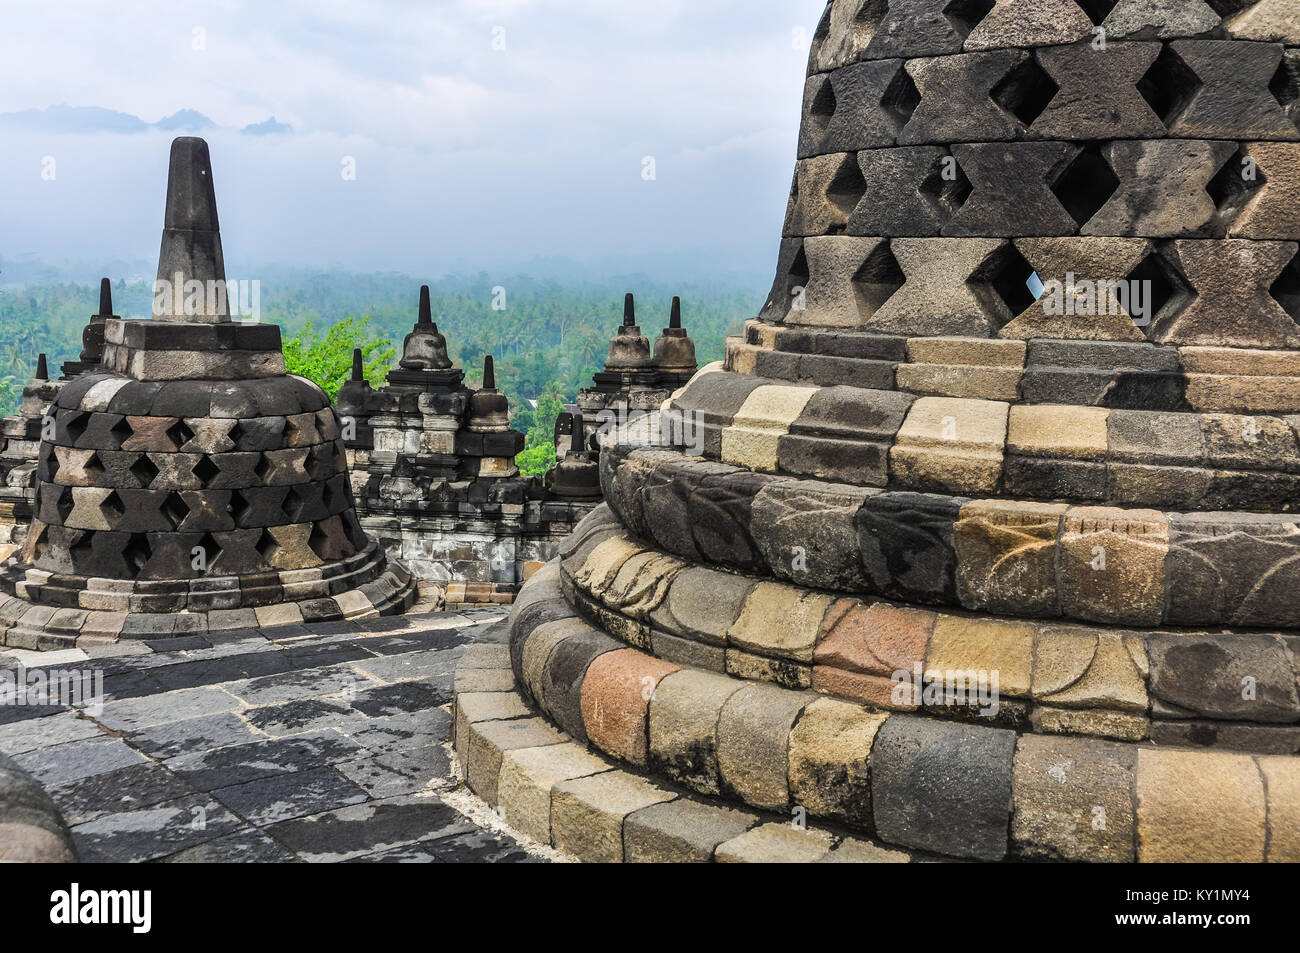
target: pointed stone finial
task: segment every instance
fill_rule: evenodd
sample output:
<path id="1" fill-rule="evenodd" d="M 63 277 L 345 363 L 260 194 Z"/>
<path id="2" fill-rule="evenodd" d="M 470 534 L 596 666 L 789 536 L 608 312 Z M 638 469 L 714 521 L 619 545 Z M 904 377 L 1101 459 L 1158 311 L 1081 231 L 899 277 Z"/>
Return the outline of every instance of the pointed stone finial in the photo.
<path id="1" fill-rule="evenodd" d="M 364 380 L 363 356 L 361 348 L 356 348 L 353 352 L 352 359 L 351 380 L 354 382 L 360 382 Z"/>
<path id="2" fill-rule="evenodd" d="M 679 296 L 674 296 L 672 302 L 669 328 L 678 329 L 682 328 L 681 309 L 681 300 Z"/>
<path id="3" fill-rule="evenodd" d="M 487 390 L 495 390 L 494 358 L 490 355 L 485 356 L 482 389 Z"/>
<path id="4" fill-rule="evenodd" d="M 672 303 L 669 325 L 655 343 L 654 350 L 654 361 L 659 371 L 670 376 L 670 383 L 683 383 L 696 373 L 697 363 L 694 343 L 682 326 L 680 297 L 674 296 Z"/>
<path id="5" fill-rule="evenodd" d="M 100 300 L 98 316 L 107 318 L 113 316 L 113 311 L 111 283 L 109 278 L 105 277 L 101 279 L 100 294 Z"/>
<path id="6" fill-rule="evenodd" d="M 584 424 L 584 419 L 582 413 L 574 413 L 572 416 L 572 428 L 570 449 L 570 453 L 582 453 L 585 449 Z"/>
<path id="7" fill-rule="evenodd" d="M 432 325 L 430 289 L 428 285 L 423 285 L 420 290 L 419 313 L 417 323 L 419 325 Z"/>
<path id="8" fill-rule="evenodd" d="M 160 252 L 153 317 L 159 320 L 210 323 L 230 322 L 229 305 L 225 291 L 226 276 L 218 220 L 211 162 L 207 143 L 202 138 L 180 137 L 172 142 L 163 236 Z M 201 295 L 187 292 L 187 283 L 201 281 L 204 291 Z"/>
<path id="9" fill-rule="evenodd" d="M 45 352 L 38 355 L 37 365 L 35 373 L 35 379 L 40 380 L 48 380 L 48 376 L 47 358 Z"/>
<path id="10" fill-rule="evenodd" d="M 631 292 L 625 295 L 624 316 L 623 326 L 627 327 L 632 327 L 636 326 L 635 306 L 634 296 Z"/>

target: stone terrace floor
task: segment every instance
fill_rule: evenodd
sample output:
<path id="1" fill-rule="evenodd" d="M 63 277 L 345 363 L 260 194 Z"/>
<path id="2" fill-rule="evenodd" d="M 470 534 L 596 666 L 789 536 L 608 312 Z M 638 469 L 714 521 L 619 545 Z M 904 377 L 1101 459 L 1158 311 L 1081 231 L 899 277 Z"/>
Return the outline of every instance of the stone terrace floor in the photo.
<path id="1" fill-rule="evenodd" d="M 452 774 L 450 740 L 453 673 L 464 644 L 504 639 L 501 609 L 475 609 L 348 622 L 288 626 L 49 653 L 0 649 L 0 668 L 103 673 L 104 705 L 97 716 L 82 708 L 0 705 L 0 748 L 46 787 L 70 825 L 82 861 L 259 862 L 323 861 L 500 862 L 542 860 L 549 850 L 520 846 Z"/>

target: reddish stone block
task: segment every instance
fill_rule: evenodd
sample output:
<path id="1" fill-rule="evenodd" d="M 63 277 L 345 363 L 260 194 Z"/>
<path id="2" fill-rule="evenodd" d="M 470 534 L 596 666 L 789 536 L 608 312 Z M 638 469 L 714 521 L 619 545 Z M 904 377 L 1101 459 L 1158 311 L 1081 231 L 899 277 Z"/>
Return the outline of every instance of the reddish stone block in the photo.
<path id="1" fill-rule="evenodd" d="M 581 707 L 583 720 L 589 740 L 603 751 L 639 766 L 647 764 L 649 702 L 660 679 L 681 670 L 680 666 L 665 662 L 633 649 L 624 649 L 599 655 L 588 667 L 581 689 Z"/>
<path id="2" fill-rule="evenodd" d="M 924 664 L 928 643 L 938 615 L 930 611 L 895 607 L 885 603 L 866 605 L 857 600 L 844 599 L 832 606 L 825 617 L 814 654 L 815 665 L 889 678 L 900 669 L 911 673 L 917 664 Z"/>

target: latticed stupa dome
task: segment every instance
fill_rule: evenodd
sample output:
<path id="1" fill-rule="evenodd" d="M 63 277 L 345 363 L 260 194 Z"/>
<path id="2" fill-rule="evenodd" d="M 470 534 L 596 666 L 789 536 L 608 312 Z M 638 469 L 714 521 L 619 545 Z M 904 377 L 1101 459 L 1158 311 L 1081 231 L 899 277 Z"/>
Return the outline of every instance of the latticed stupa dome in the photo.
<path id="1" fill-rule="evenodd" d="M 813 42 L 796 170 L 771 297 L 741 338 L 670 401 L 654 447 L 635 426 L 603 450 L 600 471 L 607 505 L 567 543 L 564 561 L 526 587 L 511 623 L 518 683 L 570 734 L 686 788 L 785 813 L 796 808 L 904 848 L 953 856 L 1108 860 L 1300 860 L 1300 600 L 1300 322 L 1300 8 L 1287 0 L 984 0 L 833 0 Z"/>
<path id="2" fill-rule="evenodd" d="M 44 648 L 86 639 L 237 628 L 261 624 L 342 618 L 400 611 L 414 601 L 411 576 L 366 537 L 355 514 L 339 420 L 326 394 L 312 381 L 285 373 L 278 326 L 230 320 L 208 145 L 199 139 L 182 138 L 173 143 L 155 315 L 165 317 L 136 321 L 105 317 L 102 363 L 62 386 L 48 414 L 37 467 L 36 514 L 21 554 L 7 566 L 2 582 L 11 597 L 0 605 L 7 645 Z"/>

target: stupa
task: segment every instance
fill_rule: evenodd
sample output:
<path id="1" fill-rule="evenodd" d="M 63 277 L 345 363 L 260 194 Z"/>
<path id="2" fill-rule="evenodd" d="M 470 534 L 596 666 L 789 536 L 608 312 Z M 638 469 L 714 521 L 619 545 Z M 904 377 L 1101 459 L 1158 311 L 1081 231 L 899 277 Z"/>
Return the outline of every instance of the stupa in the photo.
<path id="1" fill-rule="evenodd" d="M 324 392 L 310 380 L 285 373 L 278 326 L 231 320 L 209 150 L 203 139 L 179 138 L 172 146 L 154 318 L 128 321 L 104 313 L 101 365 L 62 385 L 50 409 L 55 429 L 41 440 L 37 470 L 36 513 L 21 552 L 0 570 L 4 645 L 54 649 L 88 641 L 399 613 L 415 601 L 412 577 L 361 530 L 354 507 L 338 417 Z"/>
<path id="2" fill-rule="evenodd" d="M 570 738 L 634 769 L 629 781 L 557 784 L 550 803 L 605 825 L 600 857 L 620 857 L 636 811 L 667 813 L 683 792 L 705 796 L 681 835 L 707 857 L 727 826 L 720 805 L 831 825 L 916 857 L 1106 861 L 1300 861 L 1300 300 L 1300 8 L 1293 3 L 1031 0 L 833 0 L 813 40 L 795 176 L 771 296 L 720 364 L 707 367 L 663 407 L 704 427 L 702 456 L 634 426 L 606 441 L 599 460 L 605 501 L 521 592 L 509 624 L 516 689 Z M 511 817 L 526 808 L 475 752 L 506 733 L 471 735 L 469 783 Z"/>

